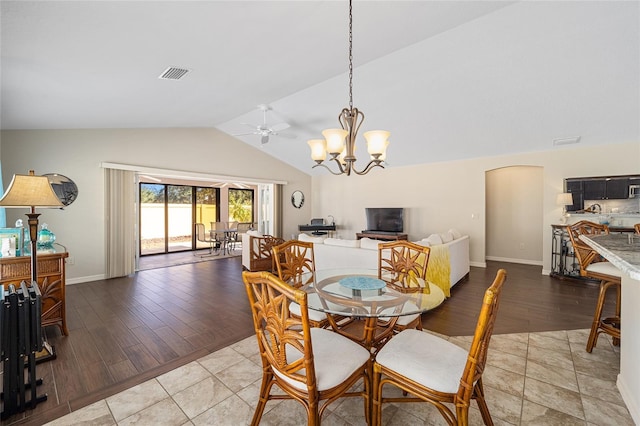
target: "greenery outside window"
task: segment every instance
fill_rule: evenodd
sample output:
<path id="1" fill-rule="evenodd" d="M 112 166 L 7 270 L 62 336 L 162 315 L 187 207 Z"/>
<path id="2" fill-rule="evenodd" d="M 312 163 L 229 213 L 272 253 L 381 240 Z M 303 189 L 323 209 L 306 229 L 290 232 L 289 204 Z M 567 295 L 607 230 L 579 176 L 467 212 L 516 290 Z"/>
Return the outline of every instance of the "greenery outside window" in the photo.
<path id="1" fill-rule="evenodd" d="M 228 192 L 228 200 L 229 209 L 228 220 L 229 222 L 252 223 L 254 216 L 254 189 L 246 189 L 230 188 Z"/>

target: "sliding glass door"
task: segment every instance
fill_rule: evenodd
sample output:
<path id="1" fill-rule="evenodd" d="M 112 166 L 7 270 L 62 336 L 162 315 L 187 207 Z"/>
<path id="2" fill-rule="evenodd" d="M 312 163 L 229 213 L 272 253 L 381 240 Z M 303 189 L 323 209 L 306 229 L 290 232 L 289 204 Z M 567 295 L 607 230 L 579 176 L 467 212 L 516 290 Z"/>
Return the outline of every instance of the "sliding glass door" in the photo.
<path id="1" fill-rule="evenodd" d="M 167 230 L 166 234 L 167 246 L 167 252 L 191 250 L 193 247 L 193 227 L 192 222 L 194 207 L 193 198 L 194 188 L 190 186 L 183 186 L 167 185 L 167 222 Z"/>
<path id="2" fill-rule="evenodd" d="M 206 229 L 210 229 L 210 222 L 219 221 L 219 188 L 149 183 L 140 183 L 140 255 L 159 254 L 203 248 L 208 245 L 198 242 L 194 232 L 194 223 L 204 223 Z"/>
<path id="3" fill-rule="evenodd" d="M 166 197 L 166 185 L 160 184 L 140 183 L 140 254 L 143 255 L 161 253 L 166 253 L 166 217 L 165 213 Z"/>
<path id="4" fill-rule="evenodd" d="M 206 230 L 211 229 L 211 222 L 215 222 L 219 221 L 219 189 L 210 187 L 196 187 L 195 214 L 194 223 L 203 223 Z M 196 249 L 207 248 L 210 244 L 196 240 Z"/>

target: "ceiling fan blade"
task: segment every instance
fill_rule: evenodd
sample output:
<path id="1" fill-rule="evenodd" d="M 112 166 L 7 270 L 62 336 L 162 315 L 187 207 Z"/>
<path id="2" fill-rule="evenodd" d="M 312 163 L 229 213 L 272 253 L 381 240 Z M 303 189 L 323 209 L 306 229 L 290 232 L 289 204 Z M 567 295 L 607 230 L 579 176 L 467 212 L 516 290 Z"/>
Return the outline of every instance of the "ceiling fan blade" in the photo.
<path id="1" fill-rule="evenodd" d="M 272 126 L 271 125 L 271 130 L 275 132 L 277 132 L 289 128 L 290 126 L 289 124 L 282 122 L 284 123 L 279 123 Z"/>
<path id="2" fill-rule="evenodd" d="M 248 132 L 248 133 L 232 134 L 232 136 L 242 136 L 258 134 L 257 132 Z"/>
<path id="3" fill-rule="evenodd" d="M 289 139 L 293 139 L 297 137 L 296 135 L 289 133 L 272 133 L 272 135 L 275 135 L 279 137 Z"/>
<path id="4" fill-rule="evenodd" d="M 265 144 L 269 142 L 269 135 L 263 135 L 261 138 L 261 144 Z"/>

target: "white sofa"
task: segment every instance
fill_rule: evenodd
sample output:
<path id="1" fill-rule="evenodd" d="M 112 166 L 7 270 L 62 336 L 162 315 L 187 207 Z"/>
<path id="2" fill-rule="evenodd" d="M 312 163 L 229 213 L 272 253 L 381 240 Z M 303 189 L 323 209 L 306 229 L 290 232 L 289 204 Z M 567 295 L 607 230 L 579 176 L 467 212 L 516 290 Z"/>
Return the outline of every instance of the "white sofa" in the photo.
<path id="1" fill-rule="evenodd" d="M 469 237 L 452 229 L 445 233 L 434 234 L 415 243 L 431 247 L 429 262 L 427 273 L 427 278 L 443 289 L 447 298 L 450 294 L 449 289 L 468 276 L 470 270 L 469 251 Z M 313 237 L 307 234 L 299 234 L 298 239 L 302 241 L 309 241 L 314 243 L 314 252 L 316 269 L 343 268 L 357 267 L 373 269 L 378 269 L 378 245 L 381 241 L 365 238 L 358 240 L 348 240 L 320 237 Z"/>

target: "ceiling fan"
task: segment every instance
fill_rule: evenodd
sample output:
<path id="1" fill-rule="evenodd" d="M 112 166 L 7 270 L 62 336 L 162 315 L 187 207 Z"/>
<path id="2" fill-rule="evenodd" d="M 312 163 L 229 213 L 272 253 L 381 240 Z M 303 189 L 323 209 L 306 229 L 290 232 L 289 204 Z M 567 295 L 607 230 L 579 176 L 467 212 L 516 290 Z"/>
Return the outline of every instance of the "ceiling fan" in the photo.
<path id="1" fill-rule="evenodd" d="M 290 127 L 290 125 L 284 122 L 276 124 L 269 126 L 267 123 L 267 111 L 271 110 L 270 106 L 265 104 L 261 104 L 256 107 L 263 112 L 263 122 L 258 125 L 254 125 L 246 123 L 242 123 L 254 129 L 252 132 L 237 134 L 232 135 L 235 136 L 242 136 L 255 134 L 261 136 L 261 144 L 263 145 L 269 142 L 270 135 L 277 136 L 279 132 L 286 129 Z"/>

